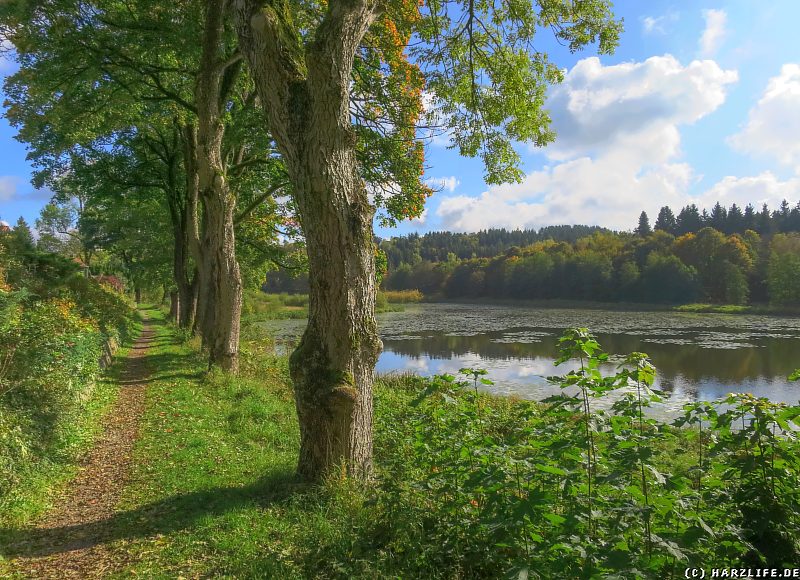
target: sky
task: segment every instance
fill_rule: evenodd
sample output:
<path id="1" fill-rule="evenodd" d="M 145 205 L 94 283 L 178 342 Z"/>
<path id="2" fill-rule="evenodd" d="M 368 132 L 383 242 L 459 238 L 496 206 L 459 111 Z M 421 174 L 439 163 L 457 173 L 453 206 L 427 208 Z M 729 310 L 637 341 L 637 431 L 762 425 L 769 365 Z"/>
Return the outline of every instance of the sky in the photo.
<path id="1" fill-rule="evenodd" d="M 480 159 L 462 158 L 440 138 L 428 144 L 426 180 L 438 190 L 428 201 L 422 218 L 404 222 L 393 228 L 375 227 L 381 237 L 438 230 L 473 231 L 494 227 L 528 228 L 577 223 L 627 230 L 635 228 L 641 211 L 646 211 L 653 222 L 663 204 L 676 210 L 691 202 L 709 208 L 718 201 L 727 206 L 768 203 L 774 209 L 785 197 L 794 205 L 800 198 L 800 51 L 796 23 L 800 21 L 800 0 L 677 1 L 661 0 L 616 0 L 614 14 L 625 19 L 625 29 L 615 55 L 598 57 L 591 49 L 574 54 L 546 38 L 536 44 L 567 72 L 563 83 L 550 90 L 547 104 L 557 136 L 555 143 L 541 150 L 520 143 L 525 178 L 522 183 L 486 186 Z M 50 193 L 33 189 L 24 145 L 14 140 L 15 130 L 0 119 L 0 219 L 13 223 L 21 215 L 32 225 Z M 0 75 L 14 72 L 13 62 L 0 59 Z"/>

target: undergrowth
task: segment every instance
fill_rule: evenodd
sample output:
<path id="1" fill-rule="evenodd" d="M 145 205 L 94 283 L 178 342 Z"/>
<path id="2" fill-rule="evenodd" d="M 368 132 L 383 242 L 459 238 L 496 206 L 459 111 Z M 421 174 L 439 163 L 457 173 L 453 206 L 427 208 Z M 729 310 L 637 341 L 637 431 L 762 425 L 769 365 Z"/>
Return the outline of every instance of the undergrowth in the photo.
<path id="1" fill-rule="evenodd" d="M 779 566 L 798 561 L 798 449 L 790 428 L 799 410 L 737 394 L 718 404 L 698 403 L 688 407 L 675 425 L 659 424 L 645 409 L 659 397 L 651 388 L 654 371 L 644 355 L 633 353 L 615 375 L 603 378 L 597 369 L 605 357 L 589 333 L 575 329 L 561 340 L 563 358 L 582 358 L 581 368 L 555 380 L 566 387 L 562 395 L 542 404 L 484 395 L 477 387 L 487 378 L 481 369 L 462 369 L 462 379 L 448 375 L 426 379 L 412 375 L 380 379 L 376 386 L 376 476 L 367 486 L 335 478 L 312 488 L 294 479 L 298 434 L 286 358 L 272 354 L 268 343 L 252 328 L 243 345 L 242 376 L 235 378 L 206 372 L 192 345 L 178 342 L 158 349 L 160 363 L 151 386 L 144 438 L 139 445 L 136 483 L 129 489 L 119 535 L 139 561 L 129 571 L 141 575 L 305 578 L 402 577 L 451 578 L 521 577 L 680 577 L 687 566 L 750 564 Z M 608 412 L 595 403 L 613 391 L 617 400 Z"/>

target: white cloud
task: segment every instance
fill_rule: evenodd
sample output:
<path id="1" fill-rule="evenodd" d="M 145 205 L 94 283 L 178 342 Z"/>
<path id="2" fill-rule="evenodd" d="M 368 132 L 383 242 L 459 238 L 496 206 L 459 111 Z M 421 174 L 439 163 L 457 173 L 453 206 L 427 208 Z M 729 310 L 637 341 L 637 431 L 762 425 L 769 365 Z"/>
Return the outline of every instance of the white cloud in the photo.
<path id="1" fill-rule="evenodd" d="M 667 33 L 667 24 L 677 21 L 679 18 L 679 12 L 671 11 L 660 16 L 645 16 L 640 19 L 642 24 L 642 31 L 644 35 L 663 35 Z"/>
<path id="2" fill-rule="evenodd" d="M 410 221 L 411 224 L 417 227 L 422 227 L 426 224 L 428 216 L 428 210 L 426 207 L 422 212 L 419 217 L 413 218 Z"/>
<path id="3" fill-rule="evenodd" d="M 736 70 L 722 70 L 714 61 L 694 61 L 684 67 L 671 54 L 649 58 L 644 61 L 604 67 L 596 56 L 581 60 L 567 74 L 564 82 L 552 91 L 547 103 L 557 135 L 556 143 L 545 151 L 551 159 L 561 160 L 580 155 L 595 154 L 613 149 L 624 149 L 627 153 L 646 155 L 651 162 L 663 161 L 674 154 L 679 142 L 676 125 L 693 123 L 714 110 L 724 102 L 728 85 L 739 79 Z M 643 143 L 649 146 L 643 150 Z"/>
<path id="4" fill-rule="evenodd" d="M 445 190 L 452 193 L 461 182 L 456 176 L 451 176 L 447 177 L 426 178 L 426 182 L 431 188 L 439 190 Z"/>
<path id="5" fill-rule="evenodd" d="M 471 231 L 492 227 L 520 228 L 569 223 L 597 224 L 620 229 L 631 229 L 642 209 L 654 214 L 663 205 L 679 206 L 690 201 L 687 191 L 698 178 L 688 164 L 680 162 L 680 126 L 691 124 L 718 108 L 725 100 L 728 85 L 738 80 L 736 71 L 725 71 L 712 61 L 696 61 L 684 66 L 670 55 L 648 59 L 643 62 L 604 66 L 594 57 L 581 60 L 566 75 L 564 83 L 552 91 L 547 104 L 558 136 L 556 142 L 543 152 L 554 164 L 529 174 L 521 184 L 507 184 L 491 187 L 479 197 L 455 196 L 443 198 L 436 212 L 447 229 Z"/>
<path id="6" fill-rule="evenodd" d="M 15 47 L 8 39 L 2 39 L 0 42 L 0 74 L 8 74 L 14 71 L 17 66 L 14 55 Z"/>
<path id="7" fill-rule="evenodd" d="M 800 64 L 784 64 L 779 75 L 770 79 L 763 94 L 755 106 L 750 110 L 747 122 L 742 130 L 729 139 L 729 143 L 737 150 L 757 156 L 771 157 L 783 164 L 792 167 L 800 175 L 800 108 Z"/>
<path id="8" fill-rule="evenodd" d="M 768 204 L 772 209 L 776 209 L 783 199 L 794 200 L 800 198 L 800 178 L 795 177 L 781 182 L 772 172 L 766 171 L 756 176 L 740 177 L 726 176 L 702 194 L 701 202 L 703 206 L 709 207 L 718 201 L 724 205 L 729 206 L 734 203 L 742 207 L 749 203 L 753 203 L 758 210 L 763 202 Z"/>
<path id="9" fill-rule="evenodd" d="M 719 48 L 726 33 L 727 14 L 724 10 L 718 9 L 709 9 L 702 12 L 705 22 L 705 28 L 699 41 L 700 56 L 707 58 L 712 57 Z"/>
<path id="10" fill-rule="evenodd" d="M 15 176 L 0 176 L 0 201 L 10 201 L 17 196 L 17 187 L 21 180 Z"/>
<path id="11" fill-rule="evenodd" d="M 663 32 L 659 24 L 663 17 L 653 17 L 647 16 L 642 19 L 643 30 L 645 34 L 649 34 L 655 32 Z"/>

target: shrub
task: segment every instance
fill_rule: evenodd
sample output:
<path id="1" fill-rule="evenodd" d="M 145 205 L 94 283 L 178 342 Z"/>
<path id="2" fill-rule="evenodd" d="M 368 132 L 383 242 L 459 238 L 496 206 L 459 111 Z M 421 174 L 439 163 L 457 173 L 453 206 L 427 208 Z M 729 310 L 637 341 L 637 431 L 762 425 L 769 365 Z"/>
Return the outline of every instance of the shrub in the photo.
<path id="1" fill-rule="evenodd" d="M 383 292 L 388 303 L 417 303 L 422 301 L 424 297 L 422 293 L 416 289 L 411 290 L 400 290 L 396 291 L 388 290 Z"/>
<path id="2" fill-rule="evenodd" d="M 13 291 L 0 290 L 0 498 L 4 498 L 32 470 L 46 470 L 49 465 L 73 460 L 85 429 L 88 403 L 91 399 L 108 350 L 107 345 L 131 337 L 135 323 L 133 310 L 123 296 L 90 280 L 63 270 L 64 278 L 50 278 L 64 263 L 41 255 L 35 264 L 41 268 L 27 274 L 25 286 Z"/>

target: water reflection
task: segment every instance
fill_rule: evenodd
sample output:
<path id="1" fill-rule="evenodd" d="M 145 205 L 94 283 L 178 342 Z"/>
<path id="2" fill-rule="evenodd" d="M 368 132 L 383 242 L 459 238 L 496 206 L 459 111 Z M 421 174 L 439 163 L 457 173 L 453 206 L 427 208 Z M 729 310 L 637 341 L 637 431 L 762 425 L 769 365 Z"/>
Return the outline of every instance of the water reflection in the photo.
<path id="1" fill-rule="evenodd" d="M 512 394 L 529 399 L 541 399 L 558 391 L 545 377 L 568 372 L 569 365 L 555 366 L 556 340 L 565 327 L 586 326 L 596 334 L 604 349 L 612 355 L 625 355 L 636 350 L 648 353 L 658 370 L 657 387 L 668 393 L 673 405 L 696 399 L 711 400 L 733 392 L 746 391 L 778 401 L 797 403 L 800 398 L 800 384 L 789 382 L 786 377 L 800 365 L 800 319 L 779 317 L 694 314 L 663 312 L 618 312 L 453 304 L 426 304 L 407 308 L 405 312 L 379 315 L 384 350 L 377 364 L 377 372 L 415 372 L 425 375 L 456 372 L 464 366 L 477 366 L 488 369 L 495 386 L 487 388 L 499 394 Z M 268 324 L 279 338 L 296 338 L 302 331 L 305 321 L 274 321 Z M 613 372 L 616 364 L 607 364 L 604 371 Z"/>

